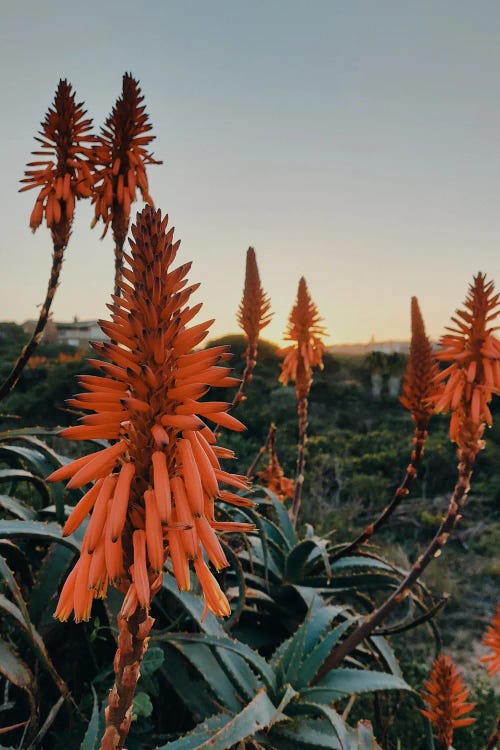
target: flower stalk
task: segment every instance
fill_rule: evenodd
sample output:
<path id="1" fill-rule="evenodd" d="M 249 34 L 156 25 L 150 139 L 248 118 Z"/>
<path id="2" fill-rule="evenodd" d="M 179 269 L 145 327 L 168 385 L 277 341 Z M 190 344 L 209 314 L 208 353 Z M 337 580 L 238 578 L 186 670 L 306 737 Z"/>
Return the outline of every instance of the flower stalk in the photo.
<path id="1" fill-rule="evenodd" d="M 439 358 L 453 363 L 444 371 L 435 376 L 434 382 L 439 385 L 448 377 L 453 380 L 446 381 L 442 391 L 431 399 L 442 410 L 448 404 L 452 411 L 450 422 L 450 437 L 457 445 L 458 467 L 458 477 L 446 514 L 435 535 L 426 549 L 419 557 L 398 587 L 388 599 L 351 632 L 349 636 L 332 650 L 315 679 L 315 683 L 324 675 L 337 666 L 403 601 L 412 587 L 433 559 L 440 555 L 462 513 L 470 488 L 470 479 L 477 454 L 485 446 L 482 438 L 486 424 L 491 424 L 491 415 L 487 406 L 494 392 L 498 391 L 500 384 L 500 343 L 493 335 L 491 324 L 499 312 L 498 295 L 493 295 L 493 283 L 485 284 L 485 276 L 480 273 L 474 279 L 465 302 L 466 310 L 457 313 L 468 325 L 460 324 L 459 331 L 454 331 L 452 341 L 448 335 L 441 338 L 442 351 L 438 354 Z"/>
<path id="2" fill-rule="evenodd" d="M 123 748 L 130 729 L 132 714 L 133 700 L 140 673 L 140 667 L 149 642 L 148 635 L 155 620 L 147 614 L 146 609 L 139 606 L 128 619 L 119 613 L 117 620 L 119 629 L 118 646 L 115 658 L 115 682 L 110 692 L 107 707 L 105 711 L 106 729 L 99 750 L 114 750 Z"/>
<path id="3" fill-rule="evenodd" d="M 230 354 L 225 346 L 194 350 L 206 336 L 212 321 L 190 325 L 202 305 L 189 306 L 188 301 L 198 285 L 186 285 L 190 263 L 172 268 L 180 243 L 173 241 L 173 229 L 167 230 L 167 219 L 147 205 L 132 228 L 131 255 L 125 255 L 128 266 L 122 270 L 121 295 L 113 297 L 111 321 L 99 321 L 111 341 L 92 344 L 103 359 L 88 360 L 100 374 L 79 377 L 84 391 L 68 401 L 69 406 L 93 412 L 81 418 L 79 424 L 62 430 L 60 436 L 77 440 L 108 439 L 112 444 L 61 467 L 48 478 L 52 481 L 67 479 L 70 490 L 93 483 L 69 515 L 62 534 L 69 535 L 91 514 L 83 537 L 80 556 L 62 588 L 55 615 L 64 622 L 73 612 L 76 621 L 89 619 L 94 598 L 104 598 L 110 582 L 125 595 L 119 617 L 120 642 L 115 660 L 115 685 L 110 694 L 103 750 L 122 747 L 130 725 L 132 700 L 153 619 L 149 615 L 151 603 L 162 582 L 165 559 L 169 557 L 179 590 L 191 589 L 191 561 L 205 600 L 205 608 L 222 617 L 232 613 L 228 601 L 206 561 L 219 570 L 229 565 L 216 531 L 253 531 L 253 524 L 217 522 L 215 518 L 215 499 L 235 505 L 254 505 L 231 491 L 249 487 L 246 478 L 221 469 L 220 458 L 232 458 L 232 452 L 218 445 L 208 422 L 241 432 L 245 426 L 229 414 L 230 403 L 202 400 L 211 386 L 232 387 L 239 383 L 223 365 Z"/>
<path id="4" fill-rule="evenodd" d="M 442 390 L 440 384 L 435 384 L 439 368 L 432 352 L 432 346 L 426 334 L 424 323 L 416 297 L 413 297 L 411 303 L 411 323 L 412 333 L 409 356 L 400 399 L 403 406 L 409 410 L 414 426 L 413 446 L 408 467 L 402 482 L 395 491 L 391 500 L 375 521 L 371 523 L 349 544 L 333 554 L 332 561 L 351 554 L 363 544 L 369 541 L 374 534 L 387 522 L 403 500 L 408 496 L 412 484 L 416 477 L 424 452 L 424 448 L 428 433 L 428 425 L 431 417 L 434 413 L 434 408 L 431 402 Z"/>
<path id="5" fill-rule="evenodd" d="M 295 388 L 297 401 L 298 429 L 297 459 L 294 495 L 290 512 L 290 519 L 295 527 L 301 504 L 305 465 L 305 451 L 308 421 L 308 398 L 312 382 L 312 366 L 323 367 L 322 357 L 324 348 L 321 338 L 325 332 L 321 324 L 321 318 L 315 305 L 310 296 L 305 279 L 302 276 L 299 282 L 296 302 L 290 314 L 285 339 L 294 343 L 282 350 L 284 357 L 279 381 L 285 385 L 292 379 L 295 383 Z"/>
<path id="6" fill-rule="evenodd" d="M 129 228 L 131 204 L 136 200 L 136 192 L 138 188 L 144 201 L 153 205 L 149 190 L 146 168 L 148 164 L 162 164 L 145 149 L 155 138 L 148 132 L 152 129 L 145 107 L 142 103 L 144 99 L 138 81 L 130 74 L 126 73 L 123 77 L 122 92 L 101 131 L 95 151 L 96 164 L 98 169 L 93 197 L 95 208 L 94 226 L 101 218 L 104 223 L 103 237 L 111 223 L 115 249 L 115 272 L 114 295 L 119 296 L 121 292 L 120 282 L 124 257 L 124 247 Z"/>
<path id="7" fill-rule="evenodd" d="M 270 323 L 272 316 L 269 297 L 265 293 L 262 287 L 254 248 L 249 246 L 246 256 L 246 268 L 243 295 L 238 309 L 237 318 L 238 324 L 245 334 L 247 345 L 244 356 L 245 360 L 245 365 L 240 383 L 231 403 L 231 409 L 233 410 L 246 399 L 245 392 L 252 380 L 254 370 L 257 362 L 259 332 Z M 217 436 L 221 427 L 219 424 L 213 432 Z M 247 471 L 247 477 L 252 476 Z"/>
<path id="8" fill-rule="evenodd" d="M 29 163 L 20 193 L 38 187 L 39 191 L 30 219 L 30 226 L 34 233 L 44 220 L 51 233 L 53 248 L 52 265 L 46 295 L 30 339 L 21 352 L 6 380 L 0 386 L 0 399 L 4 398 L 15 386 L 28 361 L 42 339 L 58 284 L 65 251 L 70 237 L 76 199 L 90 197 L 93 180 L 93 168 L 92 151 L 88 144 L 94 143 L 94 136 L 90 133 L 92 121 L 85 118 L 86 113 L 82 103 L 77 103 L 71 85 L 65 80 L 60 80 L 53 103 L 46 115 L 36 140 L 40 143 L 40 150 L 33 153 L 38 159 Z"/>

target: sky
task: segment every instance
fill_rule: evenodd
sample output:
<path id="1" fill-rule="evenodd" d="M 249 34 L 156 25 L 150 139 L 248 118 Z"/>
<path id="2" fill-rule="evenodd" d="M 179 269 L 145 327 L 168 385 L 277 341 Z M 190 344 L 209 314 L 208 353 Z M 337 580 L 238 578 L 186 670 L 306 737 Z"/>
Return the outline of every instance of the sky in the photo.
<path id="1" fill-rule="evenodd" d="M 61 78 L 68 79 L 99 129 L 121 91 L 122 74 L 129 71 L 139 79 L 156 138 L 151 148 L 164 165 L 148 168 L 151 194 L 157 206 L 168 214 L 181 242 L 179 262 L 194 261 L 189 281 L 202 283 L 195 301 L 203 301 L 204 319 L 216 318 L 210 338 L 237 331 L 236 312 L 242 294 L 246 248 L 255 246 L 263 287 L 271 298 L 274 317 L 263 337 L 279 342 L 295 299 L 299 277 L 304 276 L 328 331 L 328 344 L 409 338 L 410 296 L 418 297 L 429 335 L 439 338 L 478 270 L 500 284 L 500 4 L 495 0 L 422 0 L 415 4 L 398 0 L 136 0 L 15 2 L 2 5 L 0 32 L 1 153 L 0 320 L 23 320 L 36 317 L 44 297 L 51 264 L 51 239 L 45 227 L 33 235 L 27 225 L 37 192 L 18 193 L 19 181 L 35 144 L 34 138 Z M 55 320 L 104 318 L 113 283 L 113 248 L 110 234 L 101 242 L 99 229 L 91 230 L 92 206 L 80 201 L 53 310 Z"/>

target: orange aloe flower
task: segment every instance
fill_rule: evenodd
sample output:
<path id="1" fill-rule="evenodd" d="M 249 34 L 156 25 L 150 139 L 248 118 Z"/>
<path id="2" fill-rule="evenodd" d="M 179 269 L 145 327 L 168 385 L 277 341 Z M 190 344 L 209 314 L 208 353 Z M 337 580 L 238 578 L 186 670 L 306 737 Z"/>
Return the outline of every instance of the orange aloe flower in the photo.
<path id="1" fill-rule="evenodd" d="M 268 489 L 276 495 L 282 503 L 287 499 L 292 499 L 294 495 L 295 485 L 292 479 L 286 477 L 275 452 L 270 457 L 269 462 L 263 471 L 259 472 L 257 476 Z"/>
<path id="2" fill-rule="evenodd" d="M 491 623 L 487 628 L 482 641 L 483 645 L 491 649 L 491 653 L 479 659 L 484 663 L 489 674 L 492 676 L 500 672 L 500 603 L 499 603 L 495 614 L 492 619 Z"/>
<path id="3" fill-rule="evenodd" d="M 440 655 L 433 663 L 428 682 L 424 682 L 425 691 L 422 696 L 428 707 L 420 712 L 432 722 L 435 729 L 437 738 L 447 748 L 452 747 L 454 728 L 471 725 L 477 720 L 472 717 L 464 717 L 464 715 L 473 709 L 476 704 L 466 702 L 471 692 L 466 688 L 460 673 L 458 669 L 449 656 Z"/>
<path id="4" fill-rule="evenodd" d="M 246 269 L 243 296 L 237 314 L 238 324 L 245 333 L 249 347 L 252 351 L 256 349 L 260 331 L 270 323 L 272 316 L 270 309 L 271 304 L 268 296 L 264 291 L 261 285 L 254 248 L 249 246 L 246 257 Z"/>
<path id="5" fill-rule="evenodd" d="M 90 134 L 92 123 L 91 119 L 84 119 L 86 112 L 83 108 L 83 103 L 76 103 L 74 93 L 70 84 L 65 80 L 60 80 L 52 106 L 48 111 L 36 139 L 41 145 L 41 150 L 32 153 L 40 159 L 27 165 L 33 169 L 25 171 L 25 177 L 21 182 L 26 183 L 20 192 L 39 187 L 39 192 L 30 220 L 30 226 L 35 232 L 45 218 L 48 226 L 53 233 L 60 234 L 62 243 L 67 245 L 76 199 L 90 197 L 93 180 L 93 169 L 92 150 L 87 144 L 94 142 L 94 136 Z"/>
<path id="6" fill-rule="evenodd" d="M 217 571 L 228 564 L 216 531 L 249 531 L 252 525 L 215 522 L 214 498 L 228 503 L 254 505 L 233 492 L 234 488 L 247 489 L 247 478 L 224 471 L 218 459 L 232 457 L 232 452 L 217 445 L 207 421 L 240 432 L 245 426 L 226 412 L 230 406 L 227 402 L 201 400 L 212 386 L 229 387 L 239 384 L 224 364 L 230 355 L 225 345 L 193 351 L 206 336 L 212 321 L 191 325 L 202 304 L 189 307 L 189 298 L 199 285 L 186 285 L 191 263 L 172 268 L 180 242 L 173 240 L 173 228 L 167 231 L 167 219 L 147 205 L 132 228 L 131 255 L 125 255 L 129 267 L 123 269 L 120 297 L 113 296 L 110 321 L 99 321 L 110 342 L 92 344 L 104 359 L 89 359 L 99 374 L 79 376 L 83 391 L 68 401 L 69 406 L 94 412 L 80 419 L 81 424 L 61 430 L 61 436 L 76 440 L 107 439 L 114 443 L 61 467 L 48 478 L 52 481 L 70 479 L 66 487 L 74 489 L 93 483 L 73 509 L 64 528 L 64 535 L 70 534 L 91 514 L 83 539 L 80 558 L 63 586 L 55 616 L 65 621 L 74 610 L 75 620 L 88 619 L 94 597 L 104 597 L 110 581 L 126 594 L 121 614 L 128 618 L 138 606 L 146 609 L 159 586 L 167 554 L 180 590 L 190 589 L 189 564 L 192 560 L 205 597 L 206 606 L 221 617 L 231 612 L 226 598 L 205 561 L 204 554 Z"/>
<path id="7" fill-rule="evenodd" d="M 436 378 L 438 374 L 438 366 L 432 350 L 432 346 L 426 334 L 424 323 L 416 297 L 412 297 L 411 304 L 411 323 L 412 333 L 409 357 L 404 377 L 400 401 L 402 405 L 410 411 L 412 419 L 418 429 L 426 429 L 429 420 L 435 410 L 429 400 L 442 391 L 442 386 L 436 383 Z"/>
<path id="8" fill-rule="evenodd" d="M 436 382 L 445 382 L 442 394 L 435 399 L 435 407 L 438 412 L 451 410 L 450 437 L 460 447 L 475 453 L 482 447 L 481 439 L 485 425 L 491 426 L 492 418 L 488 405 L 491 401 L 492 395 L 500 392 L 500 342 L 494 335 L 495 328 L 492 324 L 500 311 L 499 295 L 494 293 L 493 281 L 486 283 L 485 275 L 479 272 L 469 287 L 464 309 L 458 310 L 452 320 L 455 326 L 447 329 L 452 332 L 441 337 L 441 350 L 437 355 L 438 359 L 452 363 L 436 377 Z"/>
<path id="9" fill-rule="evenodd" d="M 117 100 L 110 115 L 101 131 L 95 151 L 97 165 L 99 170 L 94 191 L 95 212 L 94 225 L 102 218 L 104 225 L 104 235 L 110 223 L 112 223 L 116 241 L 124 242 L 128 231 L 131 203 L 136 200 L 136 189 L 138 188 L 144 201 L 152 205 L 145 165 L 163 163 L 154 159 L 146 148 L 155 137 L 148 132 L 152 129 L 143 102 L 144 98 L 137 80 L 130 74 L 126 73 L 123 77 L 122 95 Z"/>
<path id="10" fill-rule="evenodd" d="M 299 399 L 307 398 L 312 382 L 312 366 L 323 367 L 322 356 L 325 348 L 321 338 L 325 333 L 325 329 L 320 324 L 322 319 L 319 314 L 315 305 L 310 296 L 305 279 L 301 277 L 298 287 L 297 300 L 291 312 L 285 338 L 294 343 L 280 351 L 284 358 L 282 365 L 282 372 L 278 380 L 286 386 L 290 380 L 295 380 L 297 397 Z"/>

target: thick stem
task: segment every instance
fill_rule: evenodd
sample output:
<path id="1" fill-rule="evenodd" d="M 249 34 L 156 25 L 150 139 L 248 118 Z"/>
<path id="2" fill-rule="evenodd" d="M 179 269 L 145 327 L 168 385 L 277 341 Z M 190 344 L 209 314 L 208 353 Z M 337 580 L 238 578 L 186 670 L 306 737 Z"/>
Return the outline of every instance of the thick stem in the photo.
<path id="1" fill-rule="evenodd" d="M 124 247 L 128 231 L 129 221 L 125 215 L 122 204 L 115 200 L 113 202 L 113 210 L 112 229 L 115 246 L 115 265 L 114 292 L 115 296 L 119 297 L 121 293 L 120 282 L 122 277 L 122 273 L 124 253 Z"/>
<path id="2" fill-rule="evenodd" d="M 129 619 L 125 619 L 120 613 L 117 618 L 119 631 L 118 646 L 114 661 L 115 677 L 115 682 L 109 694 L 108 705 L 105 711 L 106 729 L 99 750 L 119 750 L 124 747 L 129 731 L 132 718 L 133 699 L 140 674 L 140 666 L 148 645 L 149 640 L 148 635 L 155 620 L 149 616 L 144 608 L 138 606 Z"/>
<path id="3" fill-rule="evenodd" d="M 331 652 L 314 679 L 313 684 L 317 683 L 328 672 L 339 665 L 345 657 L 353 651 L 388 615 L 407 595 L 409 590 L 434 558 L 439 556 L 460 516 L 460 512 L 465 504 L 470 487 L 470 479 L 472 471 L 473 457 L 469 456 L 459 462 L 459 475 L 446 515 L 434 537 L 424 552 L 417 560 L 399 586 L 393 593 L 379 608 L 369 615 L 365 619 L 352 633 Z"/>
<path id="4" fill-rule="evenodd" d="M 428 433 L 425 428 L 420 427 L 415 428 L 414 443 L 414 448 L 411 455 L 409 464 L 403 481 L 396 490 L 391 501 L 384 509 L 377 519 L 363 530 L 360 535 L 349 544 L 333 554 L 331 558 L 331 562 L 353 553 L 357 549 L 371 538 L 376 531 L 387 522 L 392 514 L 403 500 L 409 493 L 411 484 L 416 477 L 420 462 L 423 455 L 425 441 Z"/>
<path id="5" fill-rule="evenodd" d="M 63 261 L 64 253 L 69 237 L 69 226 L 67 235 L 62 242 L 55 236 L 55 232 L 52 233 L 53 237 L 53 251 L 52 266 L 46 296 L 40 312 L 38 321 L 30 339 L 23 349 L 13 368 L 7 378 L 0 386 L 0 400 L 10 393 L 17 383 L 22 372 L 34 351 L 42 339 L 44 330 L 49 317 L 50 310 L 55 293 L 57 288 Z"/>
<path id="6" fill-rule="evenodd" d="M 119 297 L 121 293 L 120 283 L 122 276 L 123 258 L 124 252 L 123 248 L 124 244 L 123 240 L 122 242 L 115 241 L 115 262 L 114 291 L 115 296 Z"/>
<path id="7" fill-rule="evenodd" d="M 305 448 L 307 436 L 308 416 L 308 404 L 307 397 L 302 396 L 299 400 L 297 409 L 298 417 L 298 442 L 296 471 L 295 488 L 294 495 L 290 512 L 290 518 L 294 527 L 296 526 L 298 514 L 301 506 L 302 491 L 304 480 L 305 458 Z"/>

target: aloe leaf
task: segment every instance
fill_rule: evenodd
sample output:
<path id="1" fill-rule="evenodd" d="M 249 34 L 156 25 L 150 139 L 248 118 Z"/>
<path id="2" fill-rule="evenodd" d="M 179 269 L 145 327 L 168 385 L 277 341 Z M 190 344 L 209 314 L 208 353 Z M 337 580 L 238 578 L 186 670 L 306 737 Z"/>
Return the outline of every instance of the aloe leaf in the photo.
<path id="1" fill-rule="evenodd" d="M 402 678 L 391 674 L 357 669 L 333 669 L 327 674 L 313 687 L 300 691 L 303 698 L 312 702 L 329 703 L 339 699 L 340 697 L 353 694 L 383 690 L 413 690 Z"/>
<path id="2" fill-rule="evenodd" d="M 309 609 L 302 624 L 296 631 L 291 638 L 286 641 L 283 649 L 278 649 L 278 658 L 273 658 L 273 663 L 276 669 L 281 671 L 285 681 L 294 684 L 302 658 L 307 625 L 311 615 L 311 610 Z"/>
<path id="3" fill-rule="evenodd" d="M 202 623 L 202 619 L 204 612 L 204 604 L 200 597 L 189 591 L 179 591 L 174 578 L 170 575 L 163 575 L 162 589 L 172 595 L 176 600 L 205 633 L 216 636 L 225 637 L 226 635 L 219 620 L 209 611 Z"/>
<path id="4" fill-rule="evenodd" d="M 18 687 L 32 692 L 35 687 L 35 679 L 28 665 L 20 658 L 6 642 L 0 639 L 0 672 L 7 680 Z"/>
<path id="5" fill-rule="evenodd" d="M 35 519 L 36 515 L 35 511 L 22 501 L 17 498 L 7 495 L 0 495 L 0 507 L 9 513 L 16 516 L 22 520 L 31 520 Z"/>
<path id="6" fill-rule="evenodd" d="M 399 677 L 403 677 L 397 658 L 392 648 L 388 642 L 384 637 L 371 635 L 369 640 L 381 656 L 387 667 L 391 672 L 393 674 Z"/>
<path id="7" fill-rule="evenodd" d="M 331 567 L 333 572 L 347 568 L 362 567 L 372 569 L 379 569 L 395 573 L 394 567 L 379 558 L 366 555 L 359 555 L 355 556 L 340 558 L 332 563 Z"/>
<path id="8" fill-rule="evenodd" d="M 237 594 L 236 598 L 230 597 L 231 610 L 231 614 L 223 623 L 223 627 L 228 632 L 239 620 L 245 604 L 245 593 L 246 585 L 242 566 L 238 557 L 229 544 L 221 540 L 222 545 L 230 566 L 229 573 L 235 577 L 237 586 Z"/>
<path id="9" fill-rule="evenodd" d="M 47 475 L 53 469 L 52 464 L 49 463 L 41 452 L 33 448 L 29 448 L 22 446 L 0 444 L 0 455 L 5 454 L 14 456 L 19 459 L 24 463 L 27 463 L 42 476 Z"/>
<path id="10" fill-rule="evenodd" d="M 165 643 L 166 656 L 165 663 L 160 669 L 161 675 L 172 687 L 184 705 L 196 721 L 204 720 L 212 714 L 214 709 L 213 695 L 206 689 L 206 681 L 199 679 L 198 674 L 186 668 L 186 660 L 175 646 Z"/>
<path id="11" fill-rule="evenodd" d="M 200 750 L 204 749 L 211 750 L 227 750 L 236 744 L 255 734 L 260 730 L 286 718 L 282 714 L 276 715 L 276 708 L 270 700 L 263 688 L 242 711 L 234 716 L 228 715 L 223 725 L 220 717 L 212 725 L 206 724 L 196 728 L 193 732 L 180 739 L 157 748 L 157 750 Z"/>
<path id="12" fill-rule="evenodd" d="M 50 436 L 52 437 L 57 436 L 61 428 L 50 429 L 39 427 L 28 427 L 24 428 L 12 429 L 0 432 L 0 441 L 15 439 L 19 437 L 30 436 Z"/>
<path id="13" fill-rule="evenodd" d="M 34 521 L 0 520 L 0 537 L 11 538 L 33 538 L 47 542 L 58 542 L 66 546 L 75 551 L 79 552 L 80 546 L 74 535 L 66 537 L 62 537 L 62 530 L 59 524 Z"/>
<path id="14" fill-rule="evenodd" d="M 52 544 L 44 558 L 37 574 L 34 584 L 29 593 L 27 603 L 31 619 L 36 625 L 47 624 L 53 619 L 52 611 L 53 601 L 57 594 L 59 585 L 75 555 L 75 551 L 59 544 Z"/>
<path id="15" fill-rule="evenodd" d="M 186 643 L 179 639 L 170 638 L 169 640 L 196 670 L 205 681 L 205 691 L 212 695 L 212 712 L 218 705 L 232 712 L 237 711 L 241 706 L 241 696 L 236 693 L 234 684 L 219 663 L 209 647 L 200 642 Z M 174 681 L 177 675 L 172 675 Z"/>
<path id="16" fill-rule="evenodd" d="M 265 531 L 266 537 L 271 540 L 282 549 L 286 552 L 289 547 L 289 542 L 286 535 L 280 527 L 272 520 L 267 518 L 263 518 L 263 524 Z"/>
<path id="17" fill-rule="evenodd" d="M 20 608 L 0 593 L 0 609 L 9 615 L 20 625 L 22 630 L 28 638 L 31 643 L 41 662 L 52 677 L 60 692 L 65 698 L 70 699 L 70 694 L 69 689 L 54 667 L 48 653 L 43 640 L 38 632 L 30 621 L 28 612 L 25 604 L 21 597 L 22 604 Z M 2 574 L 9 586 L 9 581 L 2 569 Z M 14 597 L 18 600 L 17 596 Z"/>
<path id="18" fill-rule="evenodd" d="M 34 486 L 46 501 L 45 504 L 50 503 L 50 493 L 45 481 L 38 476 L 28 471 L 20 469 L 0 469 L 0 482 L 8 482 L 12 483 L 23 482 L 28 482 L 34 485 Z"/>
<path id="19" fill-rule="evenodd" d="M 96 750 L 97 740 L 98 740 L 99 722 L 99 711 L 97 695 L 93 685 L 91 686 L 93 697 L 93 706 L 91 716 L 84 737 L 80 746 L 80 750 Z"/>
<path id="20" fill-rule="evenodd" d="M 292 581 L 296 581 L 303 572 L 304 564 L 307 559 L 316 546 L 316 542 L 311 539 L 305 539 L 297 544 L 289 553 L 286 560 L 284 575 L 286 580 Z"/>
<path id="21" fill-rule="evenodd" d="M 20 589 L 14 576 L 2 555 L 0 555 L 0 576 L 5 582 L 23 616 L 24 619 L 28 624 L 29 620 L 29 615 L 28 610 Z"/>
<path id="22" fill-rule="evenodd" d="M 304 720 L 293 720 L 287 724 L 275 726 L 272 731 L 272 747 L 278 750 L 343 750 L 340 742 L 332 730 L 330 722 L 322 719 L 308 719 Z"/>
<path id="23" fill-rule="evenodd" d="M 274 493 L 267 488 L 263 487 L 259 487 L 259 489 L 263 490 L 272 502 L 274 509 L 278 518 L 278 524 L 282 531 L 288 543 L 290 549 L 294 547 L 297 543 L 298 539 L 294 528 L 289 517 L 287 510 Z"/>
<path id="24" fill-rule="evenodd" d="M 321 604 L 319 607 L 314 609 L 310 621 L 307 626 L 305 642 L 304 643 L 304 655 L 308 655 L 318 644 L 319 639 L 331 622 L 343 612 L 345 608 L 341 606 L 333 605 L 325 605 L 320 597 L 316 597 Z"/>
<path id="25" fill-rule="evenodd" d="M 330 706 L 313 703 L 300 701 L 291 706 L 291 714 L 295 717 L 302 714 L 310 716 L 319 716 L 324 718 L 333 731 L 338 741 L 338 746 L 340 750 L 350 750 L 351 745 L 349 739 L 349 729 L 340 715 Z"/>
<path id="26" fill-rule="evenodd" d="M 26 691 L 30 704 L 31 715 L 36 716 L 37 710 L 34 696 L 35 690 L 35 679 L 29 667 L 13 650 L 6 642 L 0 639 L 0 672 L 9 682 Z"/>
<path id="27" fill-rule="evenodd" d="M 196 750 L 203 746 L 201 743 L 208 741 L 220 730 L 224 728 L 231 718 L 231 714 L 221 713 L 207 718 L 190 732 L 186 734 L 181 738 L 173 742 L 160 746 L 156 746 L 155 750 Z"/>
<path id="28" fill-rule="evenodd" d="M 344 574 L 337 576 L 334 571 L 333 577 L 328 581 L 323 578 L 306 578 L 302 584 L 314 587 L 320 587 L 326 592 L 335 592 L 348 591 L 354 593 L 359 589 L 366 591 L 388 589 L 386 588 L 395 589 L 399 585 L 400 581 L 394 574 L 369 572 L 361 574 Z"/>
<path id="29" fill-rule="evenodd" d="M 315 538 L 316 542 L 316 547 L 304 564 L 304 568 L 306 575 L 311 575 L 318 567 L 318 565 L 321 561 L 321 567 L 328 579 L 333 575 L 328 552 L 326 540 Z"/>
<path id="30" fill-rule="evenodd" d="M 334 646 L 356 618 L 349 618 L 331 631 L 325 637 L 308 655 L 302 662 L 300 671 L 298 685 L 302 686 L 306 686 L 315 676 Z"/>
<path id="31" fill-rule="evenodd" d="M 191 592 L 182 592 L 178 590 L 175 580 L 172 576 L 165 575 L 163 579 L 162 588 L 170 593 L 186 611 L 203 631 L 208 635 L 225 638 L 226 634 L 222 626 L 215 616 L 209 611 L 204 618 L 204 606 L 202 600 Z M 231 674 L 241 693 L 249 699 L 254 695 L 259 686 L 254 674 L 246 662 L 239 656 L 227 650 L 219 650 L 218 655 L 225 667 Z"/>
<path id="32" fill-rule="evenodd" d="M 19 545 L 10 540 L 0 537 L 0 554 L 4 556 L 9 566 L 16 571 L 17 579 L 30 590 L 33 583 L 32 571 L 28 557 Z"/>
<path id="33" fill-rule="evenodd" d="M 64 697 L 60 696 L 56 703 L 52 707 L 47 715 L 45 720 L 42 726 L 27 748 L 27 750 L 34 750 L 40 747 L 40 744 L 55 720 L 60 709 L 64 702 Z"/>
<path id="34" fill-rule="evenodd" d="M 321 633 L 328 625 L 331 620 L 342 611 L 342 607 L 324 605 L 323 600 L 313 591 L 309 591 L 310 596 L 303 597 L 308 606 L 308 611 L 301 625 L 289 639 L 278 646 L 273 655 L 272 663 L 276 668 L 280 667 L 287 680 L 294 684 L 299 680 L 299 673 L 304 658 L 316 644 Z M 304 594 L 301 588 L 298 592 Z M 300 587 L 293 587 L 297 590 Z"/>
<path id="35" fill-rule="evenodd" d="M 171 642 L 180 642 L 204 644 L 232 651 L 240 656 L 252 666 L 262 677 L 270 689 L 275 689 L 275 677 L 273 671 L 269 666 L 265 659 L 255 651 L 245 644 L 227 637 L 220 638 L 203 634 L 179 633 L 159 635 L 155 640 Z"/>

